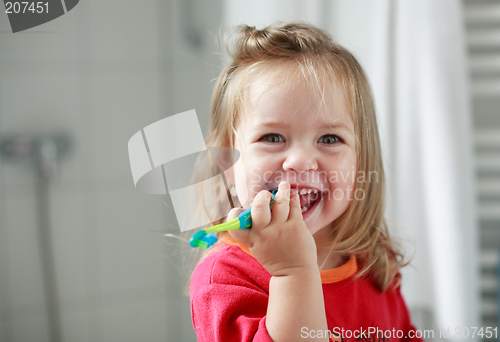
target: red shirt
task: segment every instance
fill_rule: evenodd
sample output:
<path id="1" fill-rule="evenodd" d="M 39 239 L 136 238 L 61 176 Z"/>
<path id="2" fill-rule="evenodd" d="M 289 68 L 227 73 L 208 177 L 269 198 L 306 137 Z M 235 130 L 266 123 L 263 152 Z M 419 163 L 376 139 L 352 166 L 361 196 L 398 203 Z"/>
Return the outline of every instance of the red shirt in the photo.
<path id="1" fill-rule="evenodd" d="M 202 260 L 197 266 L 193 274 L 190 287 L 192 320 L 199 342 L 208 342 L 253 341 L 272 342 L 265 325 L 269 293 L 269 284 L 271 276 L 250 253 L 246 246 L 225 235 L 225 244 Z M 347 263 L 337 268 L 321 272 L 326 313 L 329 332 L 317 331 L 310 331 L 304 326 L 301 331 L 303 337 L 319 337 L 319 334 L 328 334 L 333 341 L 343 342 L 364 340 L 373 342 L 382 341 L 424 341 L 419 338 L 412 338 L 412 333 L 416 330 L 410 322 L 409 314 L 399 288 L 379 292 L 367 278 L 363 277 L 353 280 L 358 268 L 355 256 L 351 255 Z"/>

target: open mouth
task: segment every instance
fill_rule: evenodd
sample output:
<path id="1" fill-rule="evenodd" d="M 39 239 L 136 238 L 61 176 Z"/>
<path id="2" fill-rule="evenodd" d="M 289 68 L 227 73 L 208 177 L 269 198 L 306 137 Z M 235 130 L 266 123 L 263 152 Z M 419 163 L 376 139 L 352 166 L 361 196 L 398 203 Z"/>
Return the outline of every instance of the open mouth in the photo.
<path id="1" fill-rule="evenodd" d="M 321 196 L 321 192 L 315 189 L 308 189 L 302 188 L 299 193 L 301 210 L 303 214 L 309 211 L 320 200 Z"/>
<path id="2" fill-rule="evenodd" d="M 307 212 L 312 208 L 320 201 L 321 197 L 321 192 L 316 189 L 307 188 L 303 188 L 298 191 L 299 194 L 301 210 L 303 214 Z M 274 189 L 274 190 L 270 190 L 271 192 L 275 190 L 277 189 Z"/>

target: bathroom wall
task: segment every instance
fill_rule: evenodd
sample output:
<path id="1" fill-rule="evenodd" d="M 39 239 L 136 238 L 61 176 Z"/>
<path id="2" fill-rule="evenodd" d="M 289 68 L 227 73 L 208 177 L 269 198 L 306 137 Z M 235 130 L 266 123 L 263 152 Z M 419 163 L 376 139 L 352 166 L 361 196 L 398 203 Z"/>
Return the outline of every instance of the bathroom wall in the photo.
<path id="1" fill-rule="evenodd" d="M 142 128 L 165 117 L 195 108 L 205 133 L 212 82 L 220 70 L 221 62 L 215 40 L 222 12 L 220 1 L 147 0 L 82 0 L 75 8 L 63 16 L 41 26 L 14 34 L 10 31 L 7 15 L 0 13 L 0 139 L 13 134 L 48 136 L 56 132 L 64 132 L 72 138 L 72 151 L 61 161 L 58 177 L 50 186 L 48 197 L 40 199 L 49 206 L 50 233 L 55 271 L 61 341 L 195 341 L 189 314 L 189 299 L 184 293 L 188 273 L 183 266 L 190 253 L 178 239 L 164 237 L 165 232 L 180 235 L 169 196 L 144 195 L 135 190 L 130 170 L 127 147 L 128 139 Z M 37 219 L 36 176 L 33 165 L 0 160 L 0 341 L 51 341 L 40 259 L 39 234 L 40 223 Z"/>

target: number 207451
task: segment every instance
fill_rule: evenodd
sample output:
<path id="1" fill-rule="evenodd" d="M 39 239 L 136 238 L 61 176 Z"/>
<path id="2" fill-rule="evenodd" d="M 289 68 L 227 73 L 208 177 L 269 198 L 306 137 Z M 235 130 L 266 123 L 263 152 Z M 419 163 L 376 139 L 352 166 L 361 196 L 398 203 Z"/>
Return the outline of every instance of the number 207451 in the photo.
<path id="1" fill-rule="evenodd" d="M 49 8 L 48 7 L 49 3 L 47 2 L 6 2 L 5 5 L 7 14 L 16 13 L 14 14 L 23 13 L 29 13 L 27 12 L 34 13 L 48 13 Z"/>

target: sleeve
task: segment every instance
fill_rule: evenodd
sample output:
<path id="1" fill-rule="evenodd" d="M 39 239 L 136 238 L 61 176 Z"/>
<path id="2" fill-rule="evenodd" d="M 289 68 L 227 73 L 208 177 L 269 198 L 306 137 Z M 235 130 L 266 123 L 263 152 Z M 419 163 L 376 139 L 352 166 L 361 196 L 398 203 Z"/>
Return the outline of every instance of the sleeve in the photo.
<path id="1" fill-rule="evenodd" d="M 272 342 L 265 325 L 268 301 L 268 294 L 258 282 L 261 278 L 256 275 L 248 276 L 243 267 L 239 267 L 233 262 L 236 258 L 231 259 L 231 255 L 222 255 L 217 258 L 210 256 L 203 260 L 196 268 L 191 279 L 190 289 L 191 301 L 191 312 L 193 324 L 199 342 L 228 342 L 237 341 Z"/>
<path id="2" fill-rule="evenodd" d="M 268 298 L 257 291 L 239 286 L 223 284 L 213 284 L 205 287 L 191 300 L 191 308 L 193 324 L 199 342 L 226 342 L 237 341 L 272 342 L 265 325 Z"/>

